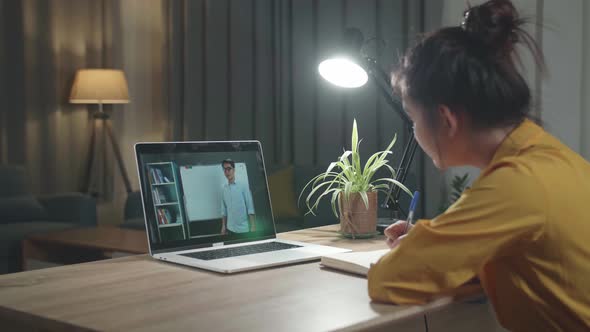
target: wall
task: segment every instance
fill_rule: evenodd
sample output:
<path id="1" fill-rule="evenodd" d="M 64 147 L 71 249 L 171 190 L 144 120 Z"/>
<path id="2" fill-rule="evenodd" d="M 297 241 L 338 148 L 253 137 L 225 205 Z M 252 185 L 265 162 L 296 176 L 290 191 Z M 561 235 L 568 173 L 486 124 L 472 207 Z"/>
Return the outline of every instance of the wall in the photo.
<path id="1" fill-rule="evenodd" d="M 569 0 L 565 2 L 549 1 L 542 1 L 543 7 L 543 49 L 549 71 L 547 79 L 543 81 L 542 94 L 542 109 L 541 116 L 547 129 L 575 151 L 581 152 L 582 142 L 582 101 L 584 97 L 582 93 L 583 80 L 588 80 L 590 76 L 584 77 L 582 52 L 589 46 L 583 43 L 583 0 Z"/>
<path id="2" fill-rule="evenodd" d="M 588 160 L 590 160 L 590 134 L 588 130 L 590 127 L 590 62 L 590 20 L 582 20 L 583 24 L 582 37 L 582 71 L 583 75 L 581 87 L 582 102 L 581 103 L 581 119 L 580 123 L 581 127 L 581 154 Z M 583 1 L 583 10 L 582 17 L 590 17 L 590 5 L 587 1 Z"/>

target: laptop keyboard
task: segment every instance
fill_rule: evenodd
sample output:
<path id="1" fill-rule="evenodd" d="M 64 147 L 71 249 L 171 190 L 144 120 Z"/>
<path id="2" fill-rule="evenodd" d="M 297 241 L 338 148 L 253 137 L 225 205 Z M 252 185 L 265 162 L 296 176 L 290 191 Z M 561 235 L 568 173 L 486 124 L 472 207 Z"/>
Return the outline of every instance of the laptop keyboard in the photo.
<path id="1" fill-rule="evenodd" d="M 183 256 L 195 258 L 203 260 L 211 260 L 232 257 L 247 255 L 266 252 L 296 248 L 302 246 L 278 242 L 269 242 L 253 245 L 248 245 L 226 248 L 181 254 Z"/>

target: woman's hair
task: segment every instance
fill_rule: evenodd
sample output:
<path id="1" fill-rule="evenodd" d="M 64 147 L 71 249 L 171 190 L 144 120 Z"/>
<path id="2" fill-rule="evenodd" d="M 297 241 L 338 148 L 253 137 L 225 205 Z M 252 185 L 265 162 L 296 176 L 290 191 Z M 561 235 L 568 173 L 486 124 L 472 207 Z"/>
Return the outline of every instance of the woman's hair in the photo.
<path id="1" fill-rule="evenodd" d="M 392 76 L 392 85 L 398 93 L 404 93 L 430 113 L 430 119 L 434 118 L 434 111 L 438 105 L 447 105 L 453 112 L 462 111 L 470 115 L 473 125 L 480 128 L 487 128 L 519 123 L 527 116 L 530 105 L 531 95 L 528 85 L 517 69 L 520 59 L 516 51 L 516 45 L 521 43 L 531 51 L 539 67 L 544 71 L 544 58 L 533 38 L 521 26 L 527 22 L 521 18 L 510 0 L 490 0 L 480 5 L 471 7 L 464 12 L 464 21 L 460 26 L 443 28 L 427 35 L 405 54 L 398 69 Z"/>

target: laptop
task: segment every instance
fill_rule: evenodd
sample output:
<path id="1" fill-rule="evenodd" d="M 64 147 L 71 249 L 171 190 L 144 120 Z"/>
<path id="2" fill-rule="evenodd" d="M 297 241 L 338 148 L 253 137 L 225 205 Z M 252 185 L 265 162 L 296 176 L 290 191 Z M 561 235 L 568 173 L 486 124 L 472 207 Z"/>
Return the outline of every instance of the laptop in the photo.
<path id="1" fill-rule="evenodd" d="M 351 250 L 327 246 L 277 239 L 261 145 L 259 141 L 218 141 L 212 142 L 195 141 L 191 142 L 144 142 L 134 145 L 150 254 L 155 259 L 223 273 L 232 273 L 281 265 L 317 260 L 322 256 Z"/>

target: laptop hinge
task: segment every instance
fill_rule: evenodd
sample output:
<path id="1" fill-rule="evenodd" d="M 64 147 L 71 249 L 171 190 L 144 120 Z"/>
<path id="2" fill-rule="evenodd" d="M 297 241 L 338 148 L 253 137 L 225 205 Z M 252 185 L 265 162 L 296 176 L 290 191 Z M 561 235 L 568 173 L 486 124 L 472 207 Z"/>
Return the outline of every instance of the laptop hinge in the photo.
<path id="1" fill-rule="evenodd" d="M 217 243 L 213 243 L 212 246 L 215 247 L 219 246 L 223 246 L 225 244 L 223 242 L 219 242 Z"/>

